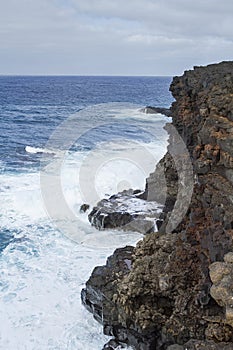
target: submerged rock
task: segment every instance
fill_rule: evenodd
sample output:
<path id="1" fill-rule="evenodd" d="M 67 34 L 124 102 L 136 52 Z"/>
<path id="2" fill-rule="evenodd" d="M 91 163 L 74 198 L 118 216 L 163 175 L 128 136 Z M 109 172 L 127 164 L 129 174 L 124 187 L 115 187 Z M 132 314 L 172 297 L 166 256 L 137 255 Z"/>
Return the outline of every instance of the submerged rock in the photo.
<path id="1" fill-rule="evenodd" d="M 82 204 L 80 207 L 80 213 L 85 213 L 88 209 L 89 211 L 90 205 L 86 204 Z"/>

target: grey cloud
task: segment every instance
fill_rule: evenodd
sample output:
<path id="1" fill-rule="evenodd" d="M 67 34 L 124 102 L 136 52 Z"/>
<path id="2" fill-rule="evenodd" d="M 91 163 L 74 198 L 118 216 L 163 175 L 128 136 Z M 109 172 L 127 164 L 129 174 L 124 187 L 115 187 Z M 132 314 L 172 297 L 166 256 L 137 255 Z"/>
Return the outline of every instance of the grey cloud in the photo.
<path id="1" fill-rule="evenodd" d="M 169 33 L 186 35 L 190 34 L 197 35 L 199 32 L 203 35 L 209 34 L 214 35 L 218 33 L 230 36 L 233 31 L 232 21 L 233 3 L 231 0 L 216 1 L 218 0 L 198 0 L 194 1 L 180 0 L 127 0 L 129 1 L 121 0 L 85 0 L 87 1 L 72 0 L 73 6 L 80 12 L 86 13 L 91 15 L 111 18 L 116 17 L 121 18 L 125 20 L 143 22 L 146 27 L 157 29 L 160 34 L 165 32 Z"/>
<path id="2" fill-rule="evenodd" d="M 232 59 L 233 51 L 232 39 L 233 35 L 233 2 L 229 0 L 198 0 L 194 1 L 182 0 L 48 0 L 34 1 L 30 0 L 9 0 L 0 4 L 0 40 L 1 44 L 0 73 L 39 74 L 47 73 L 54 74 L 127 74 L 166 75 L 180 74 L 183 70 L 199 64 L 205 64 L 222 60 Z"/>

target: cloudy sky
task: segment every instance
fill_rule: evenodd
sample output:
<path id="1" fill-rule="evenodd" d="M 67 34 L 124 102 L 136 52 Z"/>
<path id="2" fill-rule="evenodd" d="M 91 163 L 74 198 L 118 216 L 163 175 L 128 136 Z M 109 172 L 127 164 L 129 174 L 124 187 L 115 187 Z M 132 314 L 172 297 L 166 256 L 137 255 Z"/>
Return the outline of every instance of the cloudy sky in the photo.
<path id="1" fill-rule="evenodd" d="M 233 59 L 233 0 L 77 0 L 0 0 L 0 74 L 67 74 L 90 75 L 178 75 L 195 65 L 203 65 L 214 62 Z"/>

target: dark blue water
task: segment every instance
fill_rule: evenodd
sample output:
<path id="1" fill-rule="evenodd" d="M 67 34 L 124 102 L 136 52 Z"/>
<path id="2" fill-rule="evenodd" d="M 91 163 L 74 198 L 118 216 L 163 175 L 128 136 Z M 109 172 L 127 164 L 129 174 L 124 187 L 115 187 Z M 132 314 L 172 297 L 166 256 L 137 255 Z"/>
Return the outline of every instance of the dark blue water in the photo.
<path id="1" fill-rule="evenodd" d="M 67 76 L 47 77 L 0 76 L 0 173 L 4 175 L 11 174 L 21 174 L 38 170 L 42 157 L 41 152 L 28 152 L 25 147 L 44 148 L 52 132 L 71 115 L 88 107 L 98 104 L 117 102 L 130 103 L 145 106 L 150 105 L 164 107 L 169 107 L 172 101 L 169 89 L 171 78 L 167 77 L 74 77 Z M 95 128 L 80 137 L 77 144 L 72 145 L 75 150 L 89 150 L 93 148 L 101 141 L 109 141 L 121 137 L 125 139 L 137 139 L 144 142 L 149 141 L 149 133 L 139 128 L 134 124 L 126 124 L 118 120 L 112 121 L 99 111 L 97 115 L 89 113 L 88 118 L 79 115 L 78 125 L 86 124 L 91 127 L 94 119 L 102 118 L 105 123 L 102 127 Z M 12 232 L 6 227 L 0 234 L 0 252 L 12 239 Z M 49 153 L 48 160 L 53 156 Z M 140 122 L 146 125 L 147 121 Z"/>
<path id="2" fill-rule="evenodd" d="M 107 340 L 102 334 L 102 329 L 82 308 L 80 302 L 80 287 L 84 285 L 94 267 L 104 264 L 107 256 L 111 255 L 114 249 L 123 245 L 133 245 L 139 238 L 137 234 L 96 231 L 79 210 L 81 203 L 90 203 L 86 200 L 85 193 L 99 188 L 103 189 L 99 196 L 116 193 L 115 185 L 128 182 L 132 176 L 132 188 L 143 188 L 146 174 L 154 169 L 155 164 L 162 156 L 166 150 L 166 133 L 162 128 L 169 118 L 159 115 L 145 115 L 137 110 L 147 105 L 169 107 L 172 101 L 169 91 L 170 78 L 154 77 L 8 77 L 0 76 L 0 279 L 0 317 L 2 321 L 0 333 L 0 349 L 35 350 L 39 349 L 52 350 L 83 350 L 102 349 Z M 64 202 L 74 215 L 74 220 L 58 217 L 50 213 L 45 205 L 51 202 L 53 208 L 64 208 L 60 197 L 64 198 Z M 48 175 L 49 181 L 45 187 L 41 186 L 41 170 L 51 159 Z M 53 167 L 59 159 L 64 159 L 65 167 L 60 166 L 61 172 L 53 172 Z M 74 243 L 74 238 L 69 236 L 69 229 L 74 224 L 73 231 L 82 237 Z M 56 196 L 57 183 L 57 178 L 61 180 L 62 196 Z M 75 140 L 67 147 L 66 143 L 71 137 L 74 129 Z M 78 182 L 78 177 L 80 168 L 85 176 Z M 53 187 L 55 182 L 55 190 L 52 195 L 47 190 Z M 145 160 L 151 159 L 148 171 Z M 65 148 L 67 158 L 60 155 Z M 68 232 L 62 229 L 68 222 Z M 61 125 L 65 125 L 61 132 L 57 133 Z M 121 102 L 120 106 L 111 102 Z M 62 227 L 58 226 L 62 218 Z M 154 146 L 147 150 L 147 145 Z"/>
<path id="3" fill-rule="evenodd" d="M 150 105 L 162 107 L 169 107 L 172 99 L 168 89 L 172 78 L 166 77 L 90 77 L 68 76 L 42 77 L 0 76 L 0 171 L 26 170 L 32 167 L 38 167 L 40 159 L 40 154 L 32 154 L 25 152 L 25 146 L 43 147 L 46 143 L 53 130 L 64 120 L 69 116 L 88 106 L 102 103 L 115 102 L 126 102 L 138 104 L 143 106 Z M 121 134 L 125 130 L 121 130 L 119 125 L 119 130 L 114 132 Z M 130 129 L 126 132 L 130 133 Z"/>

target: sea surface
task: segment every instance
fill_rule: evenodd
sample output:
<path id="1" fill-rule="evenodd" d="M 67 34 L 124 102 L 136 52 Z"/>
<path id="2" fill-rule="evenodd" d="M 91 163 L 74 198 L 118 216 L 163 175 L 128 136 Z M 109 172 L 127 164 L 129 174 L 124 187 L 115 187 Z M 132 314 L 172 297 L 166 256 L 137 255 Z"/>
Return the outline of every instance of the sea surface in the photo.
<path id="1" fill-rule="evenodd" d="M 58 77 L 0 76 L 0 324 L 0 349 L 9 350 L 100 350 L 109 339 L 102 334 L 102 328 L 82 306 L 80 300 L 80 292 L 94 267 L 105 263 L 106 258 L 117 248 L 129 244 L 135 244 L 142 237 L 135 232 L 107 231 L 98 231 L 89 224 L 86 213 L 79 213 L 80 204 L 87 203 L 93 206 L 100 198 L 106 198 L 114 193 L 128 188 L 143 189 L 146 178 L 166 151 L 167 135 L 162 126 L 170 119 L 160 114 L 145 114 L 139 110 L 147 105 L 162 107 L 169 107 L 172 101 L 169 89 L 171 77 L 96 77 L 62 76 Z"/>

